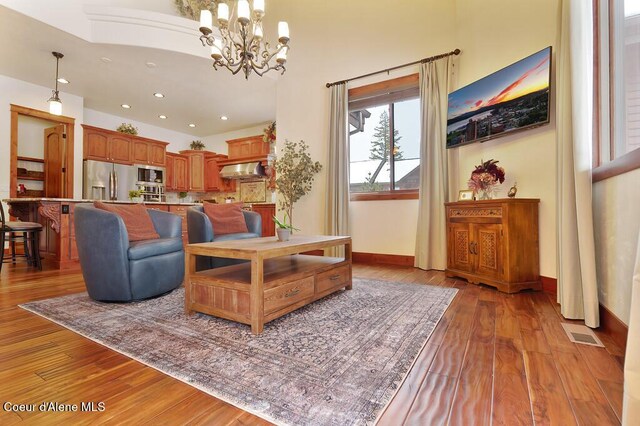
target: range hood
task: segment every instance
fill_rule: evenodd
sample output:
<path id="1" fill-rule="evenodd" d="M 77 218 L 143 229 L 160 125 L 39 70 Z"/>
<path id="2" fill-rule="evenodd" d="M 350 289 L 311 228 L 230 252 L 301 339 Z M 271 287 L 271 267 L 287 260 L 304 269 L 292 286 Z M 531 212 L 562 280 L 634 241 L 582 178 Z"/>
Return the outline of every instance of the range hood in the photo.
<path id="1" fill-rule="evenodd" d="M 221 169 L 220 176 L 227 179 L 247 179 L 264 178 L 266 175 L 263 166 L 258 162 L 249 162 L 251 163 L 246 163 L 230 165 L 226 165 Z"/>

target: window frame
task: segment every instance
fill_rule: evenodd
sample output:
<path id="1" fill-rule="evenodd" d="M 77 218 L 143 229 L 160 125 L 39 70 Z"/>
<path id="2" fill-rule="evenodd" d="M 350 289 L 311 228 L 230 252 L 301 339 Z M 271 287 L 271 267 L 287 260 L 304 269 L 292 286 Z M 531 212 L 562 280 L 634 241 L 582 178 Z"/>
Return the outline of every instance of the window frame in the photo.
<path id="1" fill-rule="evenodd" d="M 592 173 L 592 183 L 598 182 L 640 168 L 640 148 L 631 151 L 616 157 L 616 141 L 620 132 L 619 125 L 618 111 L 616 107 L 616 97 L 620 95 L 615 79 L 616 46 L 615 37 L 621 35 L 620 30 L 616 26 L 616 19 L 617 7 L 624 6 L 623 0 L 593 0 L 594 23 L 594 129 Z"/>
<path id="2" fill-rule="evenodd" d="M 393 132 L 394 128 L 394 103 L 412 99 L 419 97 L 419 76 L 417 72 L 409 75 L 349 89 L 348 94 L 348 111 L 357 110 L 367 107 L 389 105 L 390 152 L 393 152 L 394 146 Z M 389 191 L 365 192 L 349 192 L 351 202 L 352 201 L 408 200 L 407 199 L 419 199 L 419 189 L 401 190 L 394 189 L 395 180 L 393 155 L 390 155 L 390 187 Z"/>

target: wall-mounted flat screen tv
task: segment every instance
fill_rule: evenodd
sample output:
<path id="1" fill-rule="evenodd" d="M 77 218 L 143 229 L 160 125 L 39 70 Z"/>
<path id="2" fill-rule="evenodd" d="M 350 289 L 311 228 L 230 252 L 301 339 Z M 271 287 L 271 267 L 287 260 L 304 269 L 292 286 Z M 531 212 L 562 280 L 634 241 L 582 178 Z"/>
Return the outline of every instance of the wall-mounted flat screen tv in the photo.
<path id="1" fill-rule="evenodd" d="M 448 99 L 447 132 L 447 149 L 475 142 L 482 142 L 521 130 L 539 126 L 549 122 L 551 46 L 540 51 L 449 94 Z"/>

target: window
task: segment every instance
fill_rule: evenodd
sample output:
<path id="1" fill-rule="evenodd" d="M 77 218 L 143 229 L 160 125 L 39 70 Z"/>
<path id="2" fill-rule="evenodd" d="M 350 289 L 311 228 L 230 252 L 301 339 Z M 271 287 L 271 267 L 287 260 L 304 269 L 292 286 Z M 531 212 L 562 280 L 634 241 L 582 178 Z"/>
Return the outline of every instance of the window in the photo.
<path id="1" fill-rule="evenodd" d="M 599 62 L 598 70 L 600 81 L 597 89 L 602 127 L 599 133 L 601 144 L 595 147 L 594 180 L 600 180 L 640 167 L 640 2 L 636 0 L 600 0 L 596 1 L 597 13 L 595 34 L 599 34 L 596 47 L 596 57 Z"/>
<path id="2" fill-rule="evenodd" d="M 414 75 L 355 89 L 355 96 L 350 89 L 349 119 L 350 189 L 353 200 L 380 199 L 417 198 L 420 172 L 420 107 L 418 95 L 417 75 Z M 386 87 L 372 93 L 371 88 L 382 84 Z M 406 78 L 411 78 L 410 85 Z"/>

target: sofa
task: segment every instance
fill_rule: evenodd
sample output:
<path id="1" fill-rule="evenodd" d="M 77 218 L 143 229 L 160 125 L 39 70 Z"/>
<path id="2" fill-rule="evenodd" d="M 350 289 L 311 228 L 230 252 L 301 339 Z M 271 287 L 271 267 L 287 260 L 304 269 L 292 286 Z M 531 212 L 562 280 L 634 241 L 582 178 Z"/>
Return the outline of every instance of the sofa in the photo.
<path id="1" fill-rule="evenodd" d="M 248 232 L 244 233 L 235 233 L 219 235 L 215 235 L 211 222 L 205 213 L 202 206 L 192 206 L 187 211 L 188 238 L 190 244 L 196 243 L 213 242 L 244 239 L 261 237 L 261 217 L 258 213 L 247 211 L 242 212 L 246 223 Z M 244 260 L 204 256 L 196 256 L 196 271 L 198 271 L 245 262 Z"/>
<path id="2" fill-rule="evenodd" d="M 154 228 L 161 238 L 130 242 L 126 228 L 121 217 L 116 214 L 97 208 L 92 204 L 76 204 L 74 212 L 75 237 L 83 276 L 89 296 L 95 300 L 109 302 L 126 302 L 151 298 L 164 294 L 180 286 L 184 278 L 184 251 L 181 235 L 182 230 L 180 217 L 171 213 L 148 209 Z"/>

